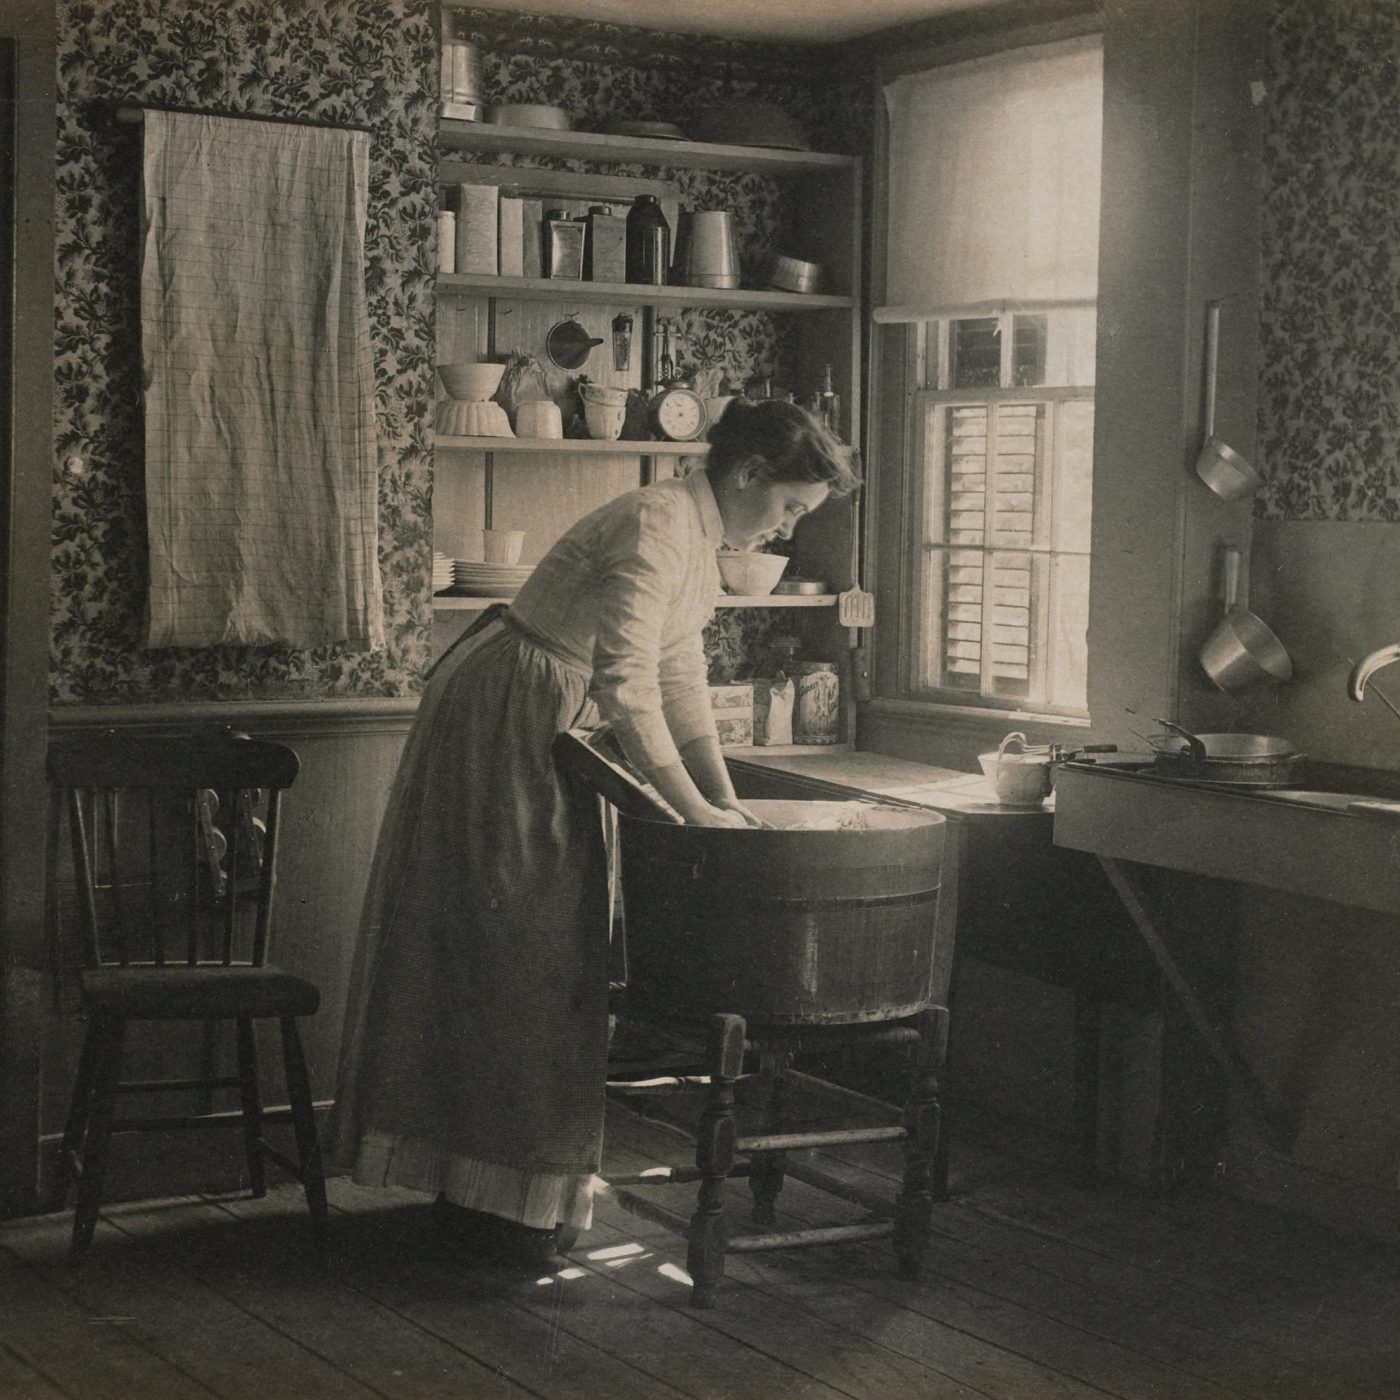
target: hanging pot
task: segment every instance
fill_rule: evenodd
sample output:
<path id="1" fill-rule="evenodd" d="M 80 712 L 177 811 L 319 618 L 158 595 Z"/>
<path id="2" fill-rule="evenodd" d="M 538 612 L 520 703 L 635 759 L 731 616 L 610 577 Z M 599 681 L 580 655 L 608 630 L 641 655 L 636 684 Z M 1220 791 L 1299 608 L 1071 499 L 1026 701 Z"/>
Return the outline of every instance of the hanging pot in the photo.
<path id="1" fill-rule="evenodd" d="M 1197 459 L 1196 471 L 1201 480 L 1218 495 L 1227 500 L 1241 500 L 1253 495 L 1263 483 L 1263 478 L 1252 463 L 1214 435 L 1217 385 L 1220 315 L 1220 303 L 1213 302 L 1208 305 L 1205 374 L 1205 409 L 1204 440 Z"/>
<path id="2" fill-rule="evenodd" d="M 1240 550 L 1229 545 L 1221 549 L 1220 568 L 1222 587 L 1223 616 L 1201 648 L 1198 659 L 1208 676 L 1222 690 L 1234 692 L 1262 682 L 1279 683 L 1292 679 L 1293 669 L 1289 654 L 1273 631 L 1260 618 L 1237 602 L 1241 564 Z"/>

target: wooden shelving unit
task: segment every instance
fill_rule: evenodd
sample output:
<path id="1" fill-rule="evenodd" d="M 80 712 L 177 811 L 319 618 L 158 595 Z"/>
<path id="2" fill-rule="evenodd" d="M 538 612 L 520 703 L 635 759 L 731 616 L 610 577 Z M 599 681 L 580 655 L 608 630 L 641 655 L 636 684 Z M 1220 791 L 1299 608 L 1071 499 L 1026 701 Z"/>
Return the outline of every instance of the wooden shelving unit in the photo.
<path id="1" fill-rule="evenodd" d="M 735 147 L 689 141 L 626 136 L 570 130 L 560 131 L 445 119 L 440 123 L 440 145 L 449 151 L 562 157 L 605 163 L 631 163 L 681 168 L 705 168 L 778 174 L 793 174 L 850 170 L 856 166 L 855 158 L 839 154 L 764 147 Z"/>
<path id="2" fill-rule="evenodd" d="M 709 453 L 709 444 L 705 442 L 676 442 L 664 440 L 622 440 L 511 438 L 479 436 L 435 435 L 435 447 L 463 451 L 501 453 L 537 453 L 567 455 L 625 455 L 683 457 L 702 457 Z"/>
<path id="3" fill-rule="evenodd" d="M 656 380 L 658 323 L 688 309 L 781 317 L 786 387 L 802 395 L 815 388 L 828 364 L 845 410 L 842 434 L 854 439 L 860 422 L 862 171 L 859 159 L 841 154 L 503 126 L 448 119 L 440 122 L 441 182 L 512 185 L 546 201 L 627 204 L 643 193 L 674 202 L 680 197 L 669 172 L 680 169 L 759 173 L 778 182 L 790 239 L 782 251 L 823 265 L 823 291 L 808 295 L 757 287 L 723 289 L 458 273 L 438 276 L 440 361 L 498 358 L 518 348 L 537 355 L 553 322 L 573 316 L 605 347 L 615 316 L 637 318 L 631 364 L 615 365 L 602 347 L 584 372 L 608 388 L 642 389 Z M 460 553 L 477 528 L 498 523 L 531 531 L 531 549 L 540 551 L 577 517 L 624 489 L 669 473 L 682 459 L 703 458 L 709 445 L 701 442 L 442 436 L 437 437 L 443 552 Z M 794 610 L 808 655 L 841 660 L 856 635 L 837 623 L 837 594 L 857 581 L 857 509 L 846 499 L 817 512 L 796 536 L 795 566 L 804 577 L 826 579 L 830 593 L 717 597 L 717 608 Z M 443 642 L 470 617 L 502 599 L 443 594 L 431 599 Z M 568 171 L 533 161 L 538 156 L 573 161 Z M 496 157 L 514 155 L 524 164 L 498 164 Z"/>

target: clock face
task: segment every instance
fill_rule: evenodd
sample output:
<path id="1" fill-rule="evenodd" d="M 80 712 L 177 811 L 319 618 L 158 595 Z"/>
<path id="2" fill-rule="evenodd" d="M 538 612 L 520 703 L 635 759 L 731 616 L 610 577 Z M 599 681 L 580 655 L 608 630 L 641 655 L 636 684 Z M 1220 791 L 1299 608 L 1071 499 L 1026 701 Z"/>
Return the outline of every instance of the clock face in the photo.
<path id="1" fill-rule="evenodd" d="M 653 418 L 657 428 L 665 437 L 678 441 L 688 441 L 697 438 L 706 428 L 707 415 L 704 403 L 695 393 L 686 389 L 669 389 L 657 396 L 652 405 Z"/>

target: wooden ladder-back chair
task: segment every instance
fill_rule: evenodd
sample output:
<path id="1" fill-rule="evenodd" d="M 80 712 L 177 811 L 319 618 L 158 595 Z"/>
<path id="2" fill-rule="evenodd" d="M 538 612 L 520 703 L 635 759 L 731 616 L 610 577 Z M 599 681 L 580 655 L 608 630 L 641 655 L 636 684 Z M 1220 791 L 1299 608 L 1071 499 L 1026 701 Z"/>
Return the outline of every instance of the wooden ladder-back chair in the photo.
<path id="1" fill-rule="evenodd" d="M 298 776 L 299 756 L 284 745 L 221 732 L 199 736 L 135 737 L 110 732 L 53 742 L 46 759 L 50 781 L 65 791 L 76 890 L 76 923 L 84 944 L 81 994 L 88 1023 L 52 1194 L 53 1209 L 62 1209 L 76 1176 L 77 1202 L 71 1257 L 81 1259 L 95 1231 L 110 1138 L 115 1133 L 241 1124 L 251 1193 L 265 1194 L 265 1157 L 301 1180 L 318 1240 L 324 1235 L 327 1207 L 307 1071 L 296 1022 L 319 1009 L 318 987 L 268 962 L 281 794 Z M 121 1079 L 124 1042 L 129 1022 L 234 1022 L 237 1074 L 148 1081 Z M 260 1099 L 254 1022 L 264 1017 L 279 1020 L 289 1108 L 265 1111 Z M 203 1111 L 116 1118 L 118 1098 L 201 1093 Z M 291 1121 L 299 1160 L 293 1162 L 262 1139 L 266 1122 Z M 239 1089 L 242 1114 L 216 1111 L 215 1091 Z"/>

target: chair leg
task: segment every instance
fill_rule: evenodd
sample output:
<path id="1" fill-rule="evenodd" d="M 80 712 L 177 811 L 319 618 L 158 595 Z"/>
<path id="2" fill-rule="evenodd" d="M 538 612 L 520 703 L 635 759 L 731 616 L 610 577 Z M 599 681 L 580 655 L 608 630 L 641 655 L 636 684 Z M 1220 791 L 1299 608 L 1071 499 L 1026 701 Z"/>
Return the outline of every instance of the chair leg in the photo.
<path id="1" fill-rule="evenodd" d="M 266 1170 L 262 1147 L 262 1109 L 258 1084 L 257 1050 L 253 1022 L 249 1017 L 238 1017 L 237 1022 L 237 1047 L 242 1115 L 242 1125 L 250 1189 L 253 1197 L 260 1198 L 266 1195 Z"/>
<path id="2" fill-rule="evenodd" d="M 99 1022 L 90 1019 L 85 1033 L 68 1116 L 49 1197 L 49 1210 L 58 1211 L 65 1207 L 82 1153 L 90 1119 L 93 1089 L 98 1063 L 98 1045 L 101 1038 Z"/>
<path id="3" fill-rule="evenodd" d="M 120 1077 L 125 1024 L 120 1018 L 103 1018 L 94 1022 L 89 1033 L 92 1037 L 95 1062 L 90 1107 L 78 1179 L 77 1205 L 73 1225 L 69 1261 L 79 1263 L 90 1244 L 96 1225 Z"/>
<path id="4" fill-rule="evenodd" d="M 321 1153 L 315 1124 L 306 1065 L 295 1017 L 280 1018 L 285 1073 L 301 1172 L 301 1178 L 317 1241 L 324 1240 L 329 1222 Z"/>
<path id="5" fill-rule="evenodd" d="M 784 1183 L 787 1158 L 783 1151 L 754 1153 L 750 1160 L 749 1184 L 753 1200 L 752 1218 L 755 1224 L 772 1228 L 776 1223 L 776 1203 Z M 760 1050 L 759 1061 L 764 1084 L 763 1127 L 766 1132 L 775 1133 L 780 1130 L 783 1118 L 786 1086 L 784 1075 L 793 1057 L 786 1049 L 770 1049 L 766 1046 Z"/>
<path id="6" fill-rule="evenodd" d="M 903 1112 L 906 1132 L 906 1161 L 902 1187 L 896 1203 L 893 1241 L 899 1272 L 903 1277 L 917 1280 L 932 1232 L 934 1171 L 939 1141 L 939 1075 L 945 1055 L 948 1015 L 944 1008 L 931 1008 L 918 1016 L 920 1039 L 917 1047 L 911 1094 Z"/>
<path id="7" fill-rule="evenodd" d="M 702 1177 L 688 1238 L 687 1267 L 692 1279 L 691 1305 L 700 1308 L 714 1307 L 716 1290 L 723 1275 L 727 1238 L 724 1204 L 725 1181 L 733 1164 L 736 1132 L 734 1081 L 742 1074 L 745 1028 L 744 1018 L 728 1014 L 712 1017 L 708 1057 L 710 1083 L 706 1106 L 697 1130 L 696 1165 Z"/>

